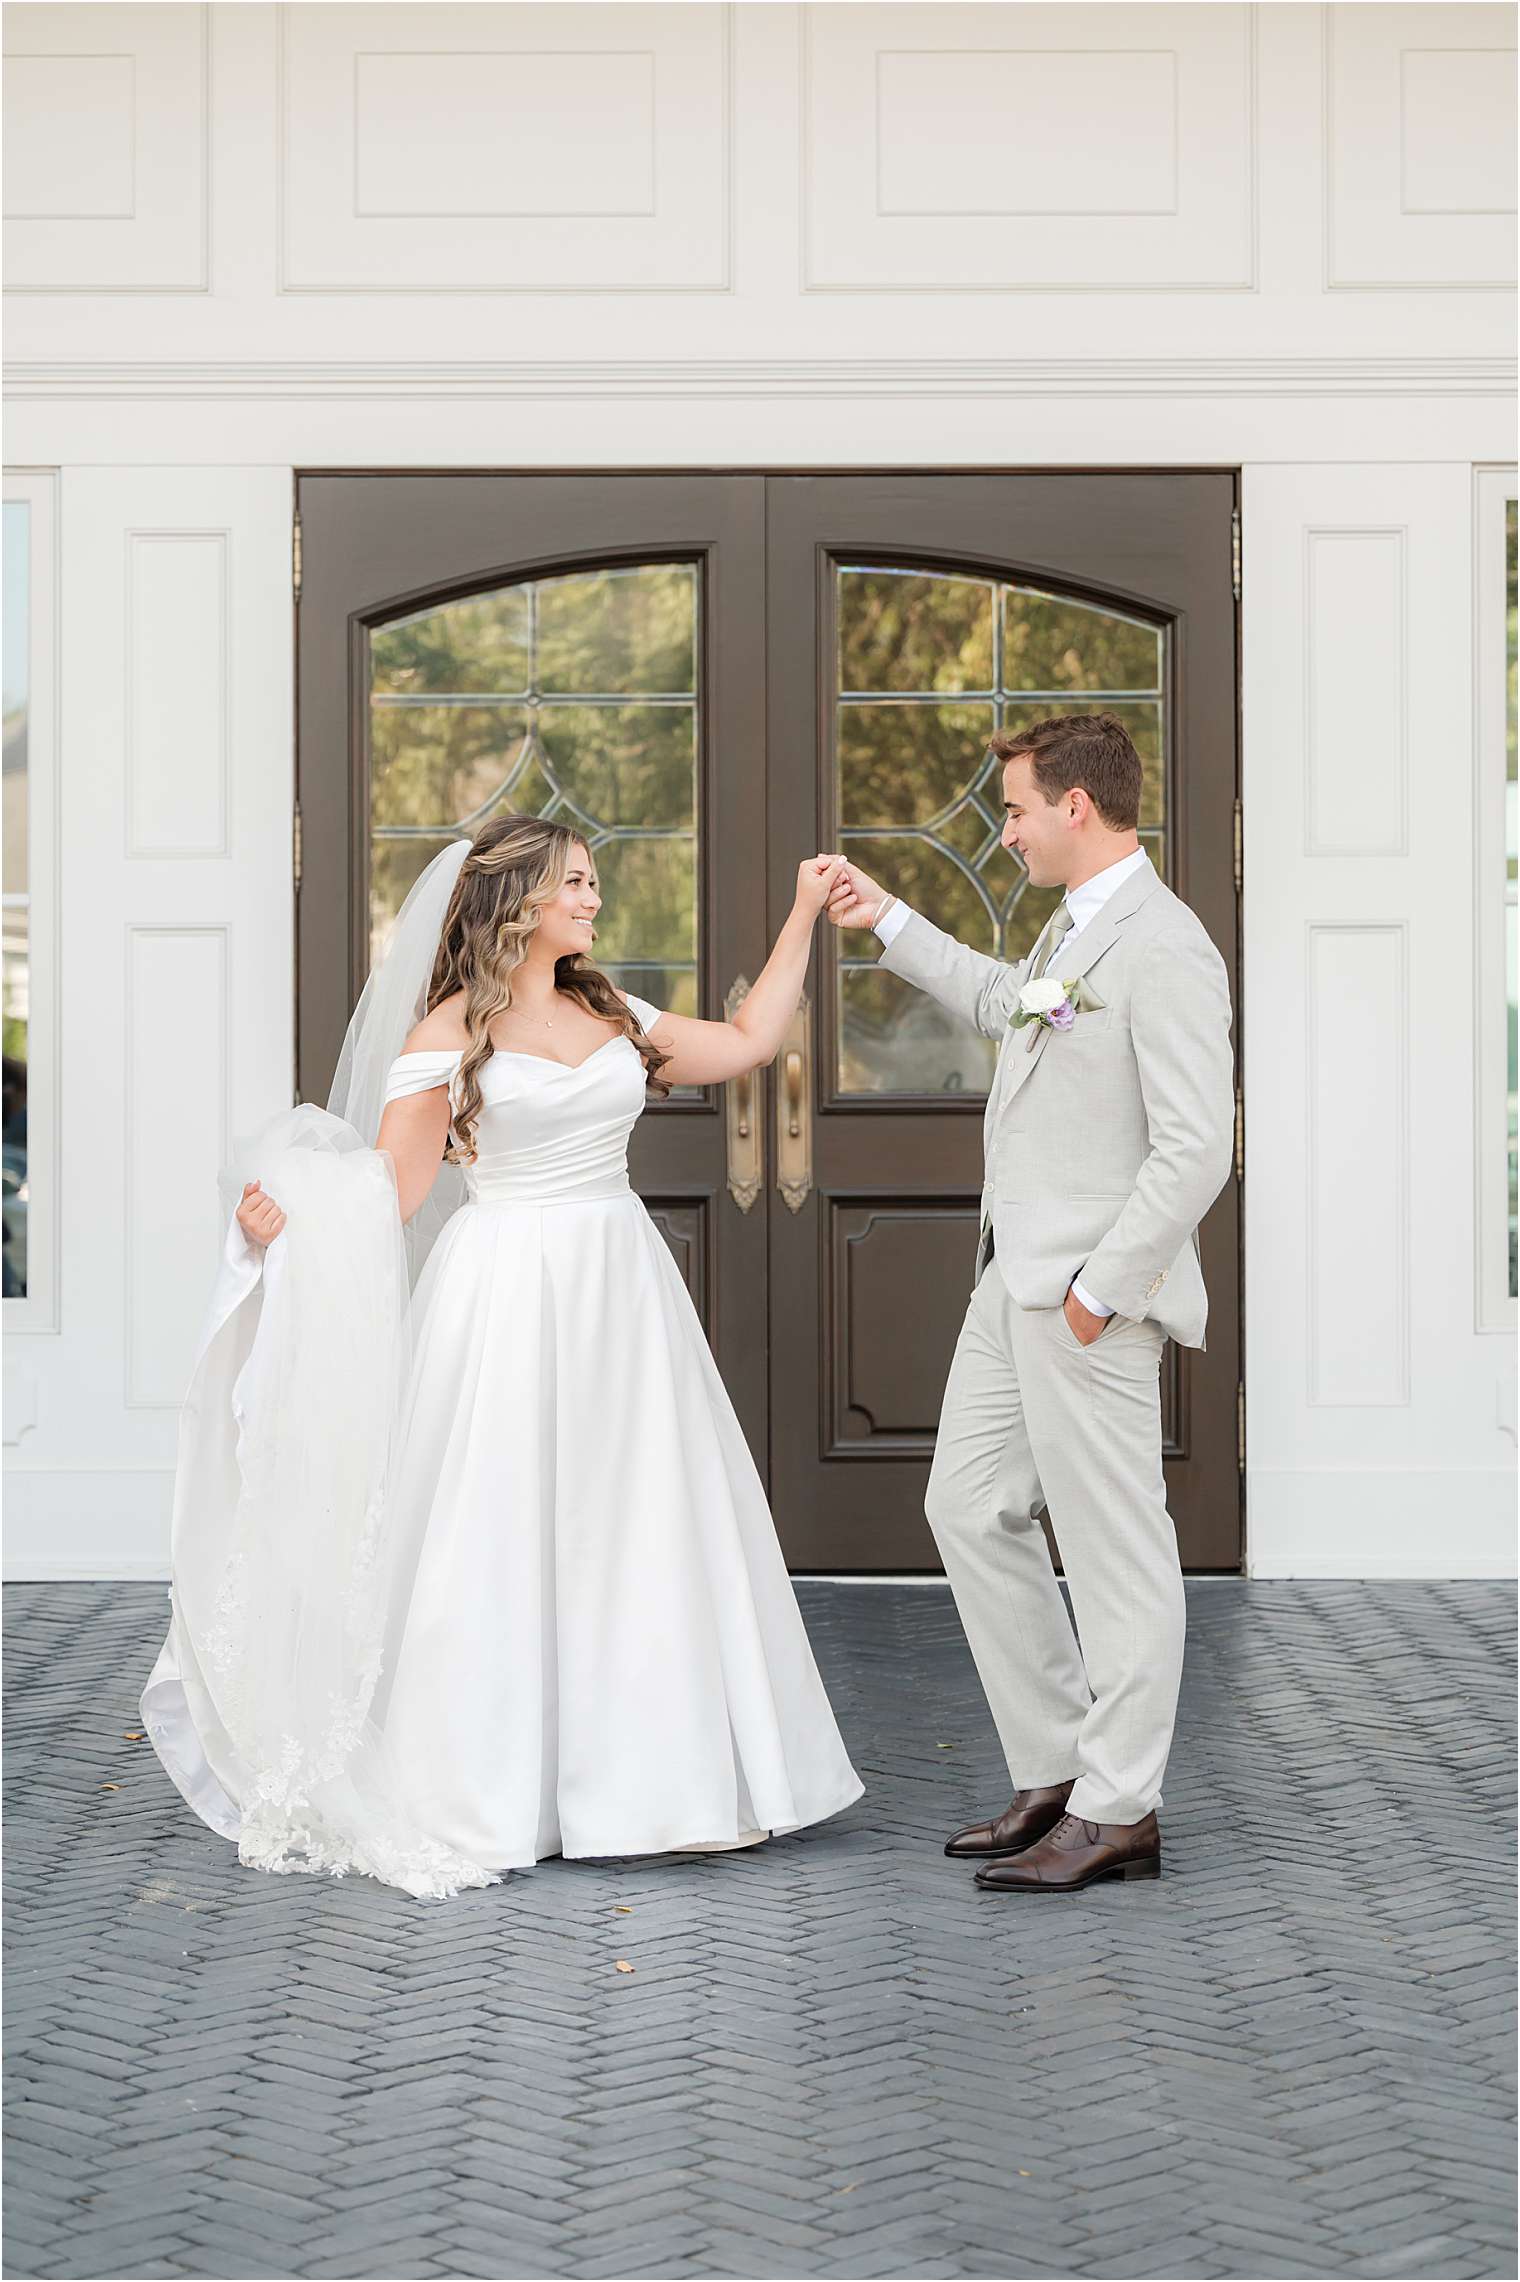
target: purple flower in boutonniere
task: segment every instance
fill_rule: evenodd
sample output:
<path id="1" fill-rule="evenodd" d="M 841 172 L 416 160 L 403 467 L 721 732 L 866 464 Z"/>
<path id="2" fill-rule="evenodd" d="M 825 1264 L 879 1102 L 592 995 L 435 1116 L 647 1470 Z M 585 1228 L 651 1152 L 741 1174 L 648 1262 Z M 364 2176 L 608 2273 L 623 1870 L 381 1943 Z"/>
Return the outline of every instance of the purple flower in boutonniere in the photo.
<path id="1" fill-rule="evenodd" d="M 1082 977 L 1065 982 L 1052 978 L 1041 978 L 1022 987 L 1019 996 L 1019 1005 L 1012 1018 L 1013 1027 L 1030 1029 L 1025 1051 L 1032 1051 L 1042 1026 L 1061 1031 L 1071 1030 L 1077 1011 L 1099 1011 L 1104 1003 Z"/>

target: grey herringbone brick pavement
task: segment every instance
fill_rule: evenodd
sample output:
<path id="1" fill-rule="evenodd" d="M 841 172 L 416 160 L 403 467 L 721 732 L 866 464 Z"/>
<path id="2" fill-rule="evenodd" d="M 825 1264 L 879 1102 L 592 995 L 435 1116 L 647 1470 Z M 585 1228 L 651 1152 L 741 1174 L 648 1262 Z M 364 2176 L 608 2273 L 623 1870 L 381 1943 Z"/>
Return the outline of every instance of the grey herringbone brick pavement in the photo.
<path id="1" fill-rule="evenodd" d="M 1159 1884 L 1100 1885 L 1077 1897 L 990 1898 L 939 1851 L 948 1829 L 999 1802 L 1005 1783 L 966 1651 L 943 1587 L 811 1585 L 801 1598 L 867 1796 L 837 1821 L 748 1853 L 669 1863 L 547 1864 L 496 1889 L 430 1908 L 375 1886 L 250 1873 L 183 1808 L 146 1744 L 125 1739 L 166 1612 L 161 1587 L 29 1585 L 7 1591 L 9 1963 L 7 2265 L 10 2276 L 1513 2276 L 1510 2039 L 1512 1592 L 1485 1584 L 1195 1584 L 1182 1715 L 1163 1814 L 1168 1863 Z"/>

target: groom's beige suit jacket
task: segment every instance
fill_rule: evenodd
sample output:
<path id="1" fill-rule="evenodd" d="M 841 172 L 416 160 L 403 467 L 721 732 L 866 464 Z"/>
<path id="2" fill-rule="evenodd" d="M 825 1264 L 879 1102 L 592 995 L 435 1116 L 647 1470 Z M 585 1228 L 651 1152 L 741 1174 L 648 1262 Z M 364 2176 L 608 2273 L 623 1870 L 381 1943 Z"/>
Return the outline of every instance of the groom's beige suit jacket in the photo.
<path id="1" fill-rule="evenodd" d="M 1230 1175 L 1235 1101 L 1228 977 L 1224 962 L 1196 915 L 1164 884 L 1147 858 L 1053 960 L 1052 979 L 1084 978 L 1102 1005 L 1076 1014 L 1069 1032 L 1012 1026 L 1020 992 L 1042 953 L 1044 934 L 1024 961 L 1010 964 L 970 949 L 914 911 L 883 950 L 878 964 L 914 983 L 1000 1045 L 984 1121 L 984 1189 L 973 1288 L 990 1248 L 1015 1301 L 1025 1309 L 1060 1306 L 1074 1277 L 1120 1316 L 1151 1319 L 1180 1345 L 1203 1348 L 1208 1303 L 1194 1231 Z"/>

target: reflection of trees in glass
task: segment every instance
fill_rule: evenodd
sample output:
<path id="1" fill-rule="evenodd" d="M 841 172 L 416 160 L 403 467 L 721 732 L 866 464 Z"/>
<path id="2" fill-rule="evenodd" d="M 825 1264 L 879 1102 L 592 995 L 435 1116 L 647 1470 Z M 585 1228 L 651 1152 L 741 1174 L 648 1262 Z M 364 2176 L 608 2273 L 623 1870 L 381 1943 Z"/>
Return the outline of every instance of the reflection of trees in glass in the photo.
<path id="1" fill-rule="evenodd" d="M 1050 693 L 1160 693 L 1161 635 L 1156 627 L 1031 589 L 1011 585 L 1003 590 L 1003 634 L 1002 683 L 1005 688 Z"/>
<path id="2" fill-rule="evenodd" d="M 27 1241 L 29 1205 L 27 1107 L 29 1057 L 29 764 L 28 760 L 31 542 L 31 507 L 27 500 L 6 499 L 3 509 L 3 766 L 0 770 L 0 855 L 3 859 L 3 929 L 0 933 L 0 1023 L 3 1029 L 3 1106 L 0 1110 L 0 1284 L 6 1297 L 25 1298 L 28 1291 Z"/>
<path id="3" fill-rule="evenodd" d="M 692 565 L 664 564 L 599 570 L 515 585 L 428 609 L 374 630 L 371 637 L 371 940 L 376 949 L 410 884 L 439 847 L 506 808 L 566 822 L 584 837 L 598 865 L 604 901 L 598 962 L 626 986 L 679 1011 L 696 1012 L 697 931 L 695 895 L 697 588 Z"/>
<path id="4" fill-rule="evenodd" d="M 999 844 L 1003 821 L 1001 767 L 985 750 L 994 732 L 1019 730 L 1054 713 L 1112 711 L 1124 721 L 1144 765 L 1140 838 L 1164 877 L 1166 806 L 1162 630 L 1129 617 L 1021 586 L 916 570 L 849 566 L 837 573 L 839 688 L 835 779 L 838 844 L 876 878 L 972 947 L 1011 961 L 1026 956 L 1058 897 L 1054 891 L 1032 889 L 1020 863 Z M 877 951 L 870 935 L 851 933 L 839 947 L 841 1082 L 848 1090 L 983 1090 L 992 1063 L 944 1014 L 876 972 Z"/>
<path id="5" fill-rule="evenodd" d="M 993 669 L 993 586 L 939 575 L 875 569 L 842 569 L 838 575 L 838 614 L 841 691 L 950 692 L 991 689 Z"/>

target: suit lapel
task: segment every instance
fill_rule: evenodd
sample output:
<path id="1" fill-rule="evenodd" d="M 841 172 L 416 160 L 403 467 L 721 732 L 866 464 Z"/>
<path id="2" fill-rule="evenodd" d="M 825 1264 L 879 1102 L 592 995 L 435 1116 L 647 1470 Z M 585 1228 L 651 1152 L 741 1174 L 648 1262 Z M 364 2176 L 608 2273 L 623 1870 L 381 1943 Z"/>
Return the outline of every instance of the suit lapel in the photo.
<path id="1" fill-rule="evenodd" d="M 1146 863 L 1122 883 L 1090 923 L 1077 936 L 1069 956 L 1058 953 L 1056 962 L 1059 979 L 1064 982 L 1077 980 L 1111 947 L 1123 925 L 1162 884 L 1147 855 Z"/>
<path id="2" fill-rule="evenodd" d="M 1057 951 L 1054 978 L 1064 983 L 1076 981 L 1113 945 L 1126 922 L 1162 884 L 1147 854 L 1146 863 L 1125 880 L 1090 923 L 1076 935 L 1070 955 Z M 1021 1088 L 1057 1033 L 1042 1023 L 1038 1029 L 1033 1047 L 1027 1047 L 1023 1033 L 1011 1030 L 1003 1049 L 1011 1065 L 1004 1075 L 997 1107 L 999 1115 Z"/>

